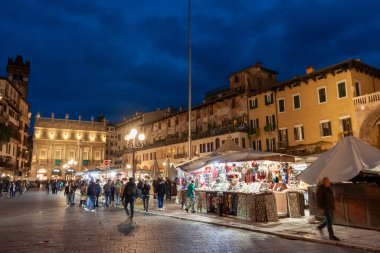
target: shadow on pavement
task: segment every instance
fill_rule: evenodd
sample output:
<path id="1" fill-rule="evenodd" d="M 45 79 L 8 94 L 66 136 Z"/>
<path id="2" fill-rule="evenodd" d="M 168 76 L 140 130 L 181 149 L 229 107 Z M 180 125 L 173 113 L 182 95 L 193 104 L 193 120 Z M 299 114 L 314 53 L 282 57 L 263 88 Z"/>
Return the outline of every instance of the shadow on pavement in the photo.
<path id="1" fill-rule="evenodd" d="M 128 235 L 132 233 L 135 227 L 136 226 L 134 222 L 127 220 L 129 221 L 126 221 L 118 225 L 117 227 L 120 233 L 123 233 L 124 235 Z"/>

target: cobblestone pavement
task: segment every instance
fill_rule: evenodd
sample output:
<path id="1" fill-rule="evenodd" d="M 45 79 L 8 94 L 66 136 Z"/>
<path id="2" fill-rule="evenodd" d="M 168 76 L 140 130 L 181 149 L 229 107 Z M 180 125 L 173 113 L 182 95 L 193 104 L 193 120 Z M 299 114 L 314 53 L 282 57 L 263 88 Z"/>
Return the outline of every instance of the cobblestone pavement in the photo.
<path id="1" fill-rule="evenodd" d="M 137 212 L 133 223 L 127 222 L 123 209 L 117 208 L 100 208 L 94 213 L 86 212 L 77 205 L 73 207 L 66 207 L 64 198 L 62 193 L 47 196 L 43 191 L 29 191 L 22 196 L 11 199 L 5 198 L 0 199 L 0 252 L 115 252 L 216 252 L 342 252 L 365 252 L 331 245 L 316 244 L 302 241 L 288 240 L 273 236 L 236 229 L 175 219 L 168 217 Z"/>

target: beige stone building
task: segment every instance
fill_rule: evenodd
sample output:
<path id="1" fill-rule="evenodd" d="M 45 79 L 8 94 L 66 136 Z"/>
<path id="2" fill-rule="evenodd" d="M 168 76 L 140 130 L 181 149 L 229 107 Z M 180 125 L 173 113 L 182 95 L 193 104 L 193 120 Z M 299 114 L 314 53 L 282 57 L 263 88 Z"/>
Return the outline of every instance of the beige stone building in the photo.
<path id="1" fill-rule="evenodd" d="M 20 55 L 15 58 L 9 58 L 7 66 L 7 77 L 0 77 L 0 171 L 2 176 L 9 175 L 26 176 L 30 168 L 29 150 L 28 135 L 29 137 L 30 118 L 29 105 L 27 99 L 28 81 L 29 79 L 30 61 L 24 61 Z"/>
<path id="2" fill-rule="evenodd" d="M 42 118 L 38 113 L 35 121 L 33 142 L 34 144 L 33 151 L 31 177 L 37 178 L 43 180 L 53 178 L 64 178 L 69 179 L 77 172 L 95 168 L 101 168 L 105 159 L 106 149 L 107 127 L 105 122 L 95 122 L 93 117 L 90 121 L 83 121 L 79 115 L 78 120 L 71 120 L 68 115 L 63 119 L 55 119 L 53 112 L 50 118 Z M 70 163 L 70 161 L 76 162 L 67 168 L 63 165 Z"/>
<path id="3" fill-rule="evenodd" d="M 225 141 L 231 137 L 243 148 L 267 151 L 274 151 L 299 155 L 306 155 L 318 153 L 331 147 L 344 136 L 351 135 L 358 137 L 375 146 L 380 147 L 380 70 L 370 66 L 358 60 L 348 60 L 316 71 L 313 67 L 307 68 L 306 74 L 283 82 L 277 82 L 277 72 L 263 67 L 260 62 L 230 75 L 229 80 L 229 86 L 216 89 L 206 93 L 204 103 L 192 108 L 192 153 L 196 156 L 202 156 L 214 151 Z M 163 163 L 168 159 L 175 164 L 188 158 L 187 132 L 188 128 L 188 111 L 180 110 L 149 122 L 143 122 L 140 116 L 136 116 L 129 120 L 117 125 L 117 130 L 121 135 L 118 139 L 118 155 L 124 165 L 131 164 L 131 154 L 123 149 L 124 141 L 121 137 L 133 128 L 146 134 L 146 139 L 144 148 L 138 151 L 136 156 L 137 168 L 143 170 L 152 170 L 156 158 L 160 168 L 164 167 Z"/>

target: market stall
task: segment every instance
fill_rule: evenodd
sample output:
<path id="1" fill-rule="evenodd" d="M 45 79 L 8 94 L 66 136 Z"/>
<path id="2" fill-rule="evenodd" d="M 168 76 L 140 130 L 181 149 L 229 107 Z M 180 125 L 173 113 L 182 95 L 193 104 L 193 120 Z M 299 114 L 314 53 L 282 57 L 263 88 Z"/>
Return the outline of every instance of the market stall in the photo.
<path id="1" fill-rule="evenodd" d="M 211 155 L 185 164 L 179 167 L 186 172 L 188 178 L 194 179 L 197 188 L 196 195 L 196 207 L 198 212 L 215 212 L 221 215 L 230 215 L 242 219 L 254 222 L 273 221 L 278 220 L 277 199 L 275 196 L 276 192 L 282 190 L 280 187 L 275 188 L 277 182 L 285 182 L 285 185 L 290 185 L 289 181 L 290 177 L 292 161 L 294 162 L 294 158 L 277 154 L 257 151 L 235 151 Z M 285 193 L 286 204 L 287 208 L 286 214 L 292 217 L 297 217 L 304 215 L 303 208 L 303 194 L 296 191 L 290 191 Z M 181 192 L 182 204 L 186 203 L 186 189 Z M 273 160 L 265 160 L 269 158 Z"/>
<path id="2" fill-rule="evenodd" d="M 304 171 L 299 174 L 297 178 L 311 185 L 314 185 L 321 181 L 324 177 L 328 177 L 334 184 L 332 187 L 335 198 L 335 203 L 336 209 L 334 213 L 335 218 L 334 222 L 338 224 L 369 228 L 380 229 L 380 188 L 378 183 L 380 176 L 376 171 L 380 163 L 380 150 L 366 144 L 355 137 L 350 136 L 343 139 L 339 142 L 330 150 L 320 155 L 318 159 Z M 316 186 L 309 186 L 309 204 L 310 214 L 320 218 L 321 214 L 317 206 Z M 375 176 L 365 176 L 372 172 Z"/>

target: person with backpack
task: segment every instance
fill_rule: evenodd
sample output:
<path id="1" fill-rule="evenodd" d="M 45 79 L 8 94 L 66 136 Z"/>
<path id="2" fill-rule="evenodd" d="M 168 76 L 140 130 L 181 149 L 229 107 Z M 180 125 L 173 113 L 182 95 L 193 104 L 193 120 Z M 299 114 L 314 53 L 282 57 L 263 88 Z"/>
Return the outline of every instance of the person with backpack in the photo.
<path id="1" fill-rule="evenodd" d="M 109 178 L 107 182 L 103 187 L 105 199 L 105 207 L 109 207 L 111 203 L 111 181 Z"/>
<path id="2" fill-rule="evenodd" d="M 128 217 L 130 221 L 132 221 L 134 213 L 134 204 L 137 187 L 134 181 L 134 178 L 129 178 L 129 182 L 125 185 L 123 193 L 122 198 L 124 202 L 124 208 Z M 130 206 L 130 211 L 129 213 L 128 207 L 128 203 Z"/>
<path id="3" fill-rule="evenodd" d="M 120 202 L 121 194 L 123 187 L 123 182 L 119 179 L 118 179 L 116 184 L 115 187 L 116 204 L 116 207 L 119 207 L 120 206 Z"/>
<path id="4" fill-rule="evenodd" d="M 156 188 L 158 203 L 158 207 L 159 211 L 160 211 L 164 210 L 163 205 L 164 196 L 166 192 L 166 188 L 164 180 L 161 178 L 158 179 L 158 183 L 156 187 Z"/>
<path id="5" fill-rule="evenodd" d="M 149 203 L 150 191 L 151 188 L 149 184 L 148 180 L 145 180 L 145 181 L 142 187 L 142 198 L 144 209 L 144 211 L 148 212 Z"/>

